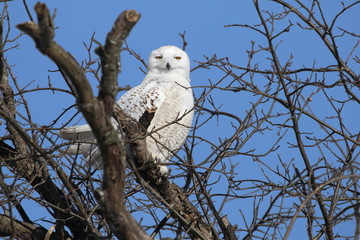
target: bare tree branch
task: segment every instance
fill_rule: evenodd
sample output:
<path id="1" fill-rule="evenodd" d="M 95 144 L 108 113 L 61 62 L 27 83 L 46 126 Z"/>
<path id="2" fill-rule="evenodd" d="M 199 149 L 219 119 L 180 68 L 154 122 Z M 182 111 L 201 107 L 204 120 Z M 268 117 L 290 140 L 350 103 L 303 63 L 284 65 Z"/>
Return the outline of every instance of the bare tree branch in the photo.
<path id="1" fill-rule="evenodd" d="M 12 236 L 17 239 L 22 239 L 41 240 L 45 239 L 46 236 L 48 232 L 45 228 L 32 224 L 25 222 L 17 221 L 10 217 L 2 214 L 0 214 L 0 236 Z M 55 234 L 53 234 L 47 239 L 54 240 L 59 240 L 64 238 L 57 237 Z M 9 227 L 11 226 L 15 227 L 13 228 Z"/>

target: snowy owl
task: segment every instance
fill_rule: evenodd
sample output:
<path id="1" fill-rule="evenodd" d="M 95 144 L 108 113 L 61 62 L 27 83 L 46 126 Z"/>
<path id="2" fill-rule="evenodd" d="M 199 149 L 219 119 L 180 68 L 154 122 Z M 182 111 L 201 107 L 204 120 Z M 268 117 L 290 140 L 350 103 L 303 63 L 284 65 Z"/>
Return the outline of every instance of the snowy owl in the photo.
<path id="1" fill-rule="evenodd" d="M 193 95 L 190 83 L 190 61 L 188 55 L 182 50 L 174 46 L 163 46 L 151 52 L 149 59 L 148 71 L 144 79 L 140 85 L 131 89 L 120 98 L 117 103 L 124 112 L 133 119 L 138 121 L 145 111 L 155 113 L 147 130 L 149 134 L 146 138 L 147 149 L 152 159 L 159 164 L 161 174 L 165 175 L 168 170 L 166 166 L 161 166 L 162 163 L 166 163 L 179 149 L 185 141 L 192 123 L 194 103 Z M 62 138 L 75 141 L 69 148 L 67 154 L 82 154 L 91 161 L 97 161 L 101 160 L 99 149 L 91 142 L 95 143 L 95 139 L 88 125 L 83 125 L 64 128 L 59 132 Z M 118 126 L 113 118 L 113 125 L 118 128 Z"/>

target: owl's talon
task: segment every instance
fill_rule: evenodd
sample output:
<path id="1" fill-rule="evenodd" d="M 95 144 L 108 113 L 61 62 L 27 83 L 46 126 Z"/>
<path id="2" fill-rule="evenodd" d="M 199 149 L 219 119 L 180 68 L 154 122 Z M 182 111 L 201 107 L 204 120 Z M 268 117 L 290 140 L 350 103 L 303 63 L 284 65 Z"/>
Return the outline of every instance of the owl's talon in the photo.
<path id="1" fill-rule="evenodd" d="M 160 164 L 158 168 L 159 170 L 159 171 L 162 176 L 166 176 L 168 172 L 168 168 L 165 166 L 161 165 Z"/>

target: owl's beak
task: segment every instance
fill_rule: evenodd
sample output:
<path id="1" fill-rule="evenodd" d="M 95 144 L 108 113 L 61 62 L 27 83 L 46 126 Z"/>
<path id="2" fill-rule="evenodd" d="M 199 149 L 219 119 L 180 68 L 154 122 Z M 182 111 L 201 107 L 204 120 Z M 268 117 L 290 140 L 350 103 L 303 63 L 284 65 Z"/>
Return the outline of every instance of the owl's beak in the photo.
<path id="1" fill-rule="evenodd" d="M 167 70 L 168 70 L 172 67 L 171 66 L 168 62 L 166 65 Z"/>

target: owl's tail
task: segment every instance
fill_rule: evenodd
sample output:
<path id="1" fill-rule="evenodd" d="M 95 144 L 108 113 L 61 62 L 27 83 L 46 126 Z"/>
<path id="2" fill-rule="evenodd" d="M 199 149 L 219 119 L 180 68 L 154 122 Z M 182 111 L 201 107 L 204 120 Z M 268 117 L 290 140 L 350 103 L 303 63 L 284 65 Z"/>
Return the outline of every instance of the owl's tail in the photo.
<path id="1" fill-rule="evenodd" d="M 89 125 L 81 125 L 77 126 L 68 127 L 64 128 L 59 131 L 59 136 L 64 139 L 72 141 L 69 147 L 66 151 L 67 154 L 72 155 L 83 155 L 91 164 L 97 163 L 97 164 L 101 163 L 101 155 L 90 127 Z"/>

